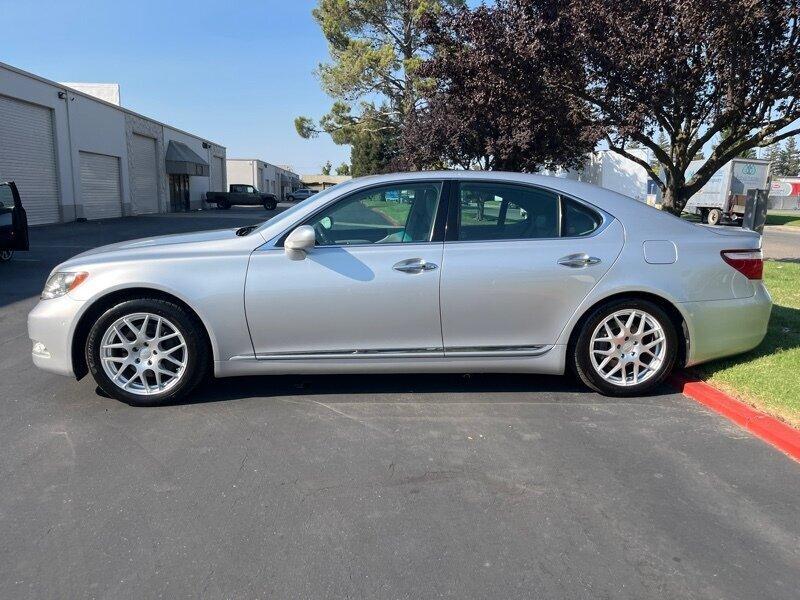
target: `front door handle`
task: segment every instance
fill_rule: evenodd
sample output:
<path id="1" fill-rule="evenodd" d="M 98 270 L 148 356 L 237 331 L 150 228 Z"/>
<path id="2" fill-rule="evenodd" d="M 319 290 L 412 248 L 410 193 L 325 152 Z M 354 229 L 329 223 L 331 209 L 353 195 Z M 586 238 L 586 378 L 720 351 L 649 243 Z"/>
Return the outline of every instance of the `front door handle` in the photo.
<path id="1" fill-rule="evenodd" d="M 597 264 L 601 262 L 599 258 L 591 256 L 585 253 L 578 253 L 565 256 L 558 260 L 558 264 L 573 268 L 582 268 L 591 265 Z"/>
<path id="2" fill-rule="evenodd" d="M 428 262 L 420 258 L 413 258 L 398 262 L 393 267 L 394 270 L 405 273 L 412 274 L 421 273 L 421 272 L 434 270 L 438 267 L 436 264 Z"/>

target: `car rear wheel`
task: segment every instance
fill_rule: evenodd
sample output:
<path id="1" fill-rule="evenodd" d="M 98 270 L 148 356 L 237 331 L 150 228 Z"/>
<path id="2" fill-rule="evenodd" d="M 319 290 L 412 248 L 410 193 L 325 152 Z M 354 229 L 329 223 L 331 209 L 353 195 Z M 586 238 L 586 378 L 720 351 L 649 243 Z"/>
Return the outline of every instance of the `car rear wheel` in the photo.
<path id="1" fill-rule="evenodd" d="M 231 208 L 231 204 L 228 200 L 224 200 L 218 203 L 218 208 L 222 209 L 223 210 L 227 210 Z"/>
<path id="2" fill-rule="evenodd" d="M 201 323 L 181 306 L 162 299 L 143 298 L 123 302 L 109 309 L 96 321 L 89 334 L 86 347 L 86 358 L 89 369 L 100 388 L 110 396 L 133 405 L 155 405 L 171 403 L 183 399 L 192 391 L 208 372 L 210 354 Z"/>
<path id="3" fill-rule="evenodd" d="M 644 393 L 661 383 L 673 368 L 677 354 L 677 336 L 674 325 L 666 313 L 656 304 L 645 300 L 632 299 L 611 302 L 596 308 L 585 321 L 572 352 L 575 371 L 587 386 L 603 394 L 618 396 L 632 396 Z"/>
<path id="4" fill-rule="evenodd" d="M 14 252 L 11 250 L 0 250 L 0 262 L 6 262 L 11 260 L 13 256 Z"/>

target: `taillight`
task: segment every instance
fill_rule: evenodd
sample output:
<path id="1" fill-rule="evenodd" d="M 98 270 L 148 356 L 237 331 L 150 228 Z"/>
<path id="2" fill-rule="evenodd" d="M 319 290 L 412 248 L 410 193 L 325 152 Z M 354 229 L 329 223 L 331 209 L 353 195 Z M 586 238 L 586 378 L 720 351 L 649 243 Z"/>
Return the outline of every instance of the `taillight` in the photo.
<path id="1" fill-rule="evenodd" d="M 761 280 L 763 277 L 763 256 L 761 250 L 727 250 L 720 253 L 725 262 L 751 280 Z"/>

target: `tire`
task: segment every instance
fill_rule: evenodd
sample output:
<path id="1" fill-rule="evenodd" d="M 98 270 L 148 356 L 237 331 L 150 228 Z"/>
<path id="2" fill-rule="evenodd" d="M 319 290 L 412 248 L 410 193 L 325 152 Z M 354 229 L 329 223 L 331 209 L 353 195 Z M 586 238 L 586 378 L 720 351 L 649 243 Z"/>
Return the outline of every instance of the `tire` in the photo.
<path id="1" fill-rule="evenodd" d="M 275 210 L 277 207 L 277 202 L 269 200 L 265 200 L 263 204 L 265 210 L 270 211 Z"/>
<path id="2" fill-rule="evenodd" d="M 225 200 L 218 202 L 218 208 L 224 210 L 229 210 L 231 207 L 230 201 L 226 200 Z"/>
<path id="3" fill-rule="evenodd" d="M 585 320 L 576 342 L 570 350 L 574 370 L 585 385 L 601 394 L 613 396 L 636 396 L 647 392 L 663 381 L 672 371 L 677 357 L 678 337 L 671 319 L 659 306 L 649 301 L 636 299 L 621 299 L 604 304 L 594 309 Z M 636 316 L 630 326 L 630 335 L 624 335 L 625 329 L 617 327 L 615 315 L 626 325 L 631 314 L 646 315 L 644 331 L 650 331 L 642 336 L 638 332 L 643 319 Z M 604 324 L 611 320 L 609 336 Z M 610 337 L 610 342 L 594 338 Z M 641 346 L 651 346 L 647 351 L 641 351 Z M 658 337 L 662 339 L 661 343 L 656 342 Z M 635 376 L 639 383 L 634 383 Z"/>
<path id="4" fill-rule="evenodd" d="M 107 395 L 132 405 L 151 406 L 175 403 L 187 397 L 209 372 L 211 351 L 202 324 L 198 318 L 179 305 L 166 300 L 151 298 L 141 298 L 122 302 L 110 308 L 96 320 L 88 335 L 85 351 L 88 368 L 98 385 Z M 155 336 L 160 332 L 163 340 L 154 343 Z M 140 331 L 138 336 L 133 332 Z M 112 376 L 120 382 L 112 380 Z"/>
<path id="5" fill-rule="evenodd" d="M 293 202 L 295 201 L 295 197 L 291 195 L 287 196 L 287 201 L 289 202 Z"/>
<path id="6" fill-rule="evenodd" d="M 14 252 L 13 250 L 0 250 L 0 262 L 7 262 L 11 260 L 13 256 Z"/>
<path id="7" fill-rule="evenodd" d="M 709 209 L 706 219 L 706 223 L 710 225 L 718 225 L 722 218 L 722 212 L 719 208 Z"/>

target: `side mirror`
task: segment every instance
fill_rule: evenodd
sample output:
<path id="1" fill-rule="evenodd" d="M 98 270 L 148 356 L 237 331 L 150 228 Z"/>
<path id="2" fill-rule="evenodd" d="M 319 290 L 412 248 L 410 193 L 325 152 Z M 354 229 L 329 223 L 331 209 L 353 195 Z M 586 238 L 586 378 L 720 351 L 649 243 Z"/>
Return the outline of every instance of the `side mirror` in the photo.
<path id="1" fill-rule="evenodd" d="M 291 232 L 287 237 L 284 243 L 285 252 L 290 255 L 290 258 L 304 258 L 306 253 L 315 246 L 316 240 L 315 232 L 312 226 L 308 225 L 302 225 Z"/>

